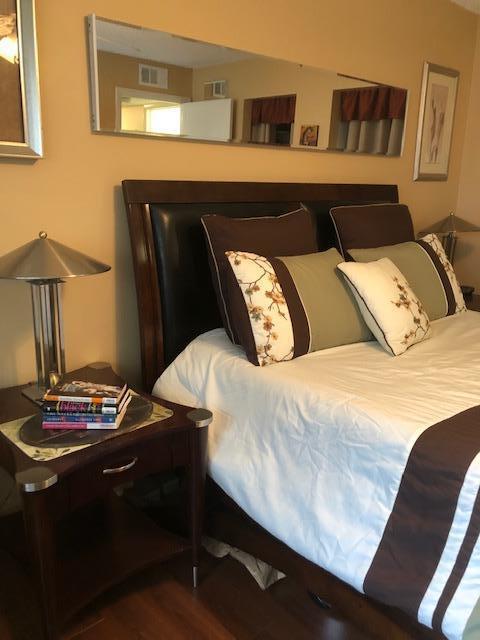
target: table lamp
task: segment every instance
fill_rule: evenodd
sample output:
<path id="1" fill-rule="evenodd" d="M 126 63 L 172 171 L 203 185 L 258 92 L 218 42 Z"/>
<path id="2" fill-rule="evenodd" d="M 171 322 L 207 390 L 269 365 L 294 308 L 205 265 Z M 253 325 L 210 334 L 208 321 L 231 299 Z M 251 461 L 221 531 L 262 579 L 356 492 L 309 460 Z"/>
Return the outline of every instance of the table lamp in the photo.
<path id="1" fill-rule="evenodd" d="M 65 355 L 63 333 L 61 294 L 60 285 L 68 278 L 91 275 L 108 271 L 111 267 L 69 247 L 54 240 L 49 239 L 46 232 L 41 231 L 38 238 L 0 257 L 0 278 L 27 281 L 31 286 L 31 293 L 36 354 L 37 384 L 30 385 L 22 391 L 25 396 L 37 402 L 41 399 L 52 378 L 56 379 L 65 372 Z"/>
<path id="2" fill-rule="evenodd" d="M 419 233 L 419 236 L 431 233 L 438 234 L 441 238 L 442 243 L 451 264 L 453 264 L 454 260 L 458 232 L 480 232 L 480 227 L 473 224 L 455 215 L 452 211 L 448 216 L 430 226 Z"/>

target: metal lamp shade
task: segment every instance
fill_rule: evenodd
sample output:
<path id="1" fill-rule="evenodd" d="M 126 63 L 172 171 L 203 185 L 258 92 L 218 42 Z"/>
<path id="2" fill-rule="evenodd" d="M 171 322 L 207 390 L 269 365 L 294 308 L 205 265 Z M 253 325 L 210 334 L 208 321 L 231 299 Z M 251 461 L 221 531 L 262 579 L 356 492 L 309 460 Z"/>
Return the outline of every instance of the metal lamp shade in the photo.
<path id="1" fill-rule="evenodd" d="M 37 402 L 41 400 L 52 375 L 57 377 L 65 372 L 65 359 L 60 286 L 65 278 L 77 277 L 91 275 L 108 271 L 111 267 L 69 247 L 56 241 L 48 239 L 47 234 L 42 231 L 37 239 L 27 243 L 0 258 L 0 278 L 22 280 L 30 283 L 31 287 L 38 383 L 26 388 L 23 393 Z"/>
<path id="2" fill-rule="evenodd" d="M 45 232 L 40 232 L 39 238 L 25 244 L 0 258 L 0 278 L 25 280 L 31 282 L 38 281 L 61 280 L 67 278 L 91 275 L 108 271 L 111 267 L 65 245 L 49 238 Z"/>
<path id="3" fill-rule="evenodd" d="M 446 234 L 460 232 L 476 232 L 480 231 L 480 227 L 469 222 L 457 216 L 453 212 L 441 220 L 433 224 L 429 227 L 421 232 L 421 234 L 434 233 Z"/>
<path id="4" fill-rule="evenodd" d="M 446 252 L 450 262 L 453 264 L 454 260 L 457 238 L 456 236 L 457 232 L 480 232 L 480 227 L 469 222 L 455 215 L 452 211 L 448 216 L 421 231 L 419 235 L 434 233 L 442 236 L 442 243 Z"/>

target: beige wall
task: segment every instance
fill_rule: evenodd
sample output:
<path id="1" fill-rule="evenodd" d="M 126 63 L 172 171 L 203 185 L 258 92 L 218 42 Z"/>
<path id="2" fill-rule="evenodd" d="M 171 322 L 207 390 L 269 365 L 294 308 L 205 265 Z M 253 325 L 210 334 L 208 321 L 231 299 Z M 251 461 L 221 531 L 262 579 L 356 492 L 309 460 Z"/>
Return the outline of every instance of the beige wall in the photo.
<path id="1" fill-rule="evenodd" d="M 0 58 L 0 103 L 1 107 L 0 128 L 0 140 L 12 142 L 25 142 L 22 119 L 22 105 L 19 78 L 19 65 L 12 63 L 1 57 Z M 0 14 L 5 16 L 15 13 L 16 4 L 14 0 L 0 0 Z"/>
<path id="2" fill-rule="evenodd" d="M 142 59 L 99 50 L 97 54 L 98 58 L 100 125 L 102 129 L 114 130 L 116 121 L 116 87 L 126 88 L 146 92 L 152 94 L 173 95 L 192 98 L 192 69 L 162 63 L 146 59 Z M 160 88 L 143 85 L 138 82 L 138 71 L 140 63 L 168 69 L 168 88 Z"/>
<path id="3" fill-rule="evenodd" d="M 334 89 L 361 86 L 368 86 L 372 84 L 336 75 L 341 69 L 331 71 L 294 64 L 280 60 L 273 60 L 265 58 L 253 58 L 228 64 L 211 66 L 193 70 L 193 100 L 204 100 L 204 83 L 213 80 L 228 80 L 228 97 L 235 99 L 235 116 L 234 141 L 250 138 L 243 135 L 243 109 L 245 100 L 260 97 L 293 94 L 297 95 L 293 130 L 292 146 L 299 146 L 300 130 L 302 125 L 319 125 L 318 148 L 327 149 L 329 140 L 332 94 Z"/>
<path id="4" fill-rule="evenodd" d="M 113 265 L 110 273 L 69 282 L 65 286 L 64 312 L 68 367 L 72 368 L 94 360 L 110 360 L 122 374 L 136 378 L 140 369 L 135 295 L 127 227 L 119 187 L 122 178 L 287 181 L 380 182 L 399 183 L 401 198 L 410 205 L 417 225 L 427 224 L 456 205 L 460 164 L 476 30 L 475 17 L 447 0 L 350 0 L 340 3 L 336 0 L 241 0 L 222 0 L 164 0 L 159 8 L 158 0 L 78 0 L 74 2 L 51 0 L 37 3 L 37 13 L 45 152 L 45 159 L 36 162 L 2 161 L 0 167 L 2 189 L 0 255 L 33 238 L 40 229 L 46 229 L 52 237 Z M 84 16 L 93 11 L 99 15 L 311 65 L 339 69 L 346 73 L 404 87 L 410 90 L 404 157 L 393 159 L 275 149 L 262 149 L 92 134 L 90 130 L 88 78 Z M 441 183 L 412 183 L 413 160 L 423 60 L 457 68 L 461 74 L 449 181 Z M 34 377 L 34 351 L 28 286 L 15 282 L 0 282 L 1 315 L 0 348 L 0 386 L 25 381 Z"/>
<path id="5" fill-rule="evenodd" d="M 458 215 L 480 226 L 480 86 L 480 22 L 479 24 L 476 49 L 467 122 L 467 126 L 462 158 L 458 198 L 456 211 Z M 462 234 L 459 239 L 456 254 L 455 268 L 458 276 L 462 283 L 474 285 L 480 294 L 480 233 L 474 233 Z"/>

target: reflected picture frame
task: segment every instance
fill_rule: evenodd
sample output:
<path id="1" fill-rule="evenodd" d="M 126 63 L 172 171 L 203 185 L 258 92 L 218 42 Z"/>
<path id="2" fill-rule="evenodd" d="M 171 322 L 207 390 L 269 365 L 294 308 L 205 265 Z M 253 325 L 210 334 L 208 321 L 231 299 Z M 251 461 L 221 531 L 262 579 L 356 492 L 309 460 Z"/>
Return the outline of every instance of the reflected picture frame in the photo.
<path id="1" fill-rule="evenodd" d="M 5 132 L 9 130 L 8 120 L 0 131 L 0 158 L 15 158 L 38 159 L 43 157 L 43 150 L 38 62 L 35 13 L 35 0 L 12 0 L 12 12 L 7 16 L 0 16 L 5 19 L 9 18 L 13 26 L 11 37 L 4 34 L 4 38 L 9 37 L 18 43 L 18 53 L 9 59 L 3 57 L 3 61 L 7 60 L 6 64 L 18 65 L 18 72 L 14 80 L 15 86 L 11 94 L 3 97 L 7 102 L 4 109 L 11 119 L 15 119 L 20 123 L 18 135 L 7 136 Z M 2 78 L 0 72 L 0 83 Z"/>
<path id="2" fill-rule="evenodd" d="M 448 173 L 455 114 L 456 99 L 458 91 L 459 71 L 428 62 L 424 62 L 419 114 L 414 167 L 414 181 L 447 181 Z"/>
<path id="3" fill-rule="evenodd" d="M 319 125 L 301 125 L 300 130 L 299 145 L 305 146 L 316 147 L 318 143 Z"/>

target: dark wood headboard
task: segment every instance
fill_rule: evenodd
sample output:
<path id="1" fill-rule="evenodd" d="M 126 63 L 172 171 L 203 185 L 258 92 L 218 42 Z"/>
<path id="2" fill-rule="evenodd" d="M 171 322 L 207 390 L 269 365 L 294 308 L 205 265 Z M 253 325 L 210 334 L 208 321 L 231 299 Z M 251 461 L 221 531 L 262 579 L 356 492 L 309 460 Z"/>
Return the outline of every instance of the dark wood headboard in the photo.
<path id="1" fill-rule="evenodd" d="M 273 215 L 283 213 L 303 202 L 315 213 L 317 221 L 319 249 L 327 249 L 335 244 L 332 224 L 328 213 L 331 207 L 340 205 L 391 202 L 398 202 L 397 185 L 286 183 L 215 182 L 145 180 L 126 180 L 122 183 L 128 218 L 135 274 L 140 332 L 143 387 L 149 392 L 161 372 L 193 338 L 203 332 L 221 325 L 211 283 L 200 219 L 206 213 L 220 213 L 234 217 Z"/>

